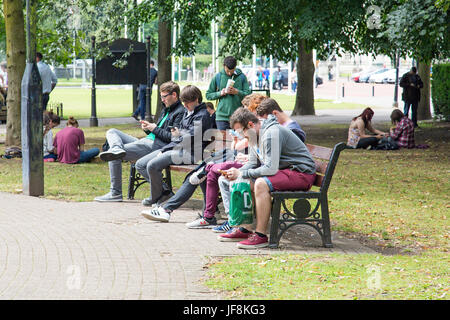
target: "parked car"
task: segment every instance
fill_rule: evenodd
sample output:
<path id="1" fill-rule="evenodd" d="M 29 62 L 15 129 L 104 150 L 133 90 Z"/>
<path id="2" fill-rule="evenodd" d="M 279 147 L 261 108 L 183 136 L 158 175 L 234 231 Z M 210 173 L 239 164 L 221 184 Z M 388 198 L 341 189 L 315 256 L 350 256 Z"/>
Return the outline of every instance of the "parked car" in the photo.
<path id="1" fill-rule="evenodd" d="M 384 72 L 376 73 L 371 75 L 368 80 L 369 83 L 383 83 L 385 78 L 386 79 L 389 75 L 390 73 L 395 72 L 396 69 L 389 69 Z"/>
<path id="2" fill-rule="evenodd" d="M 378 69 L 374 71 L 368 72 L 361 75 L 360 74 L 359 81 L 360 82 L 362 82 L 367 83 L 371 75 L 382 73 L 389 70 L 390 69 L 384 68 L 380 69 Z"/>
<path id="3" fill-rule="evenodd" d="M 394 71 L 397 69 L 392 69 L 394 70 L 393 72 L 388 74 L 386 78 L 384 80 L 385 82 L 383 83 L 395 83 L 396 72 Z M 410 70 L 406 69 L 399 69 L 398 78 L 399 83 L 400 81 L 400 80 L 404 73 L 408 72 Z"/>

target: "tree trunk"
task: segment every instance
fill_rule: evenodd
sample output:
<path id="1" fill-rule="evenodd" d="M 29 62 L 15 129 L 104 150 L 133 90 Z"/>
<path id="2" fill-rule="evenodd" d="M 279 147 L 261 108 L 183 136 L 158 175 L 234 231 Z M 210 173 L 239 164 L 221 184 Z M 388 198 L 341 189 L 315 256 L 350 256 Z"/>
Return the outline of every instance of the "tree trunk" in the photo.
<path id="1" fill-rule="evenodd" d="M 421 61 L 418 65 L 418 73 L 423 82 L 424 86 L 421 92 L 421 96 L 418 107 L 417 116 L 417 120 L 426 120 L 432 118 L 430 108 L 431 87 L 430 86 L 430 64 Z"/>
<path id="2" fill-rule="evenodd" d="M 315 115 L 314 104 L 314 69 L 313 54 L 312 50 L 307 49 L 305 40 L 301 40 L 299 44 L 299 58 L 297 64 L 297 79 L 298 84 L 296 96 L 296 101 L 294 109 L 291 115 Z"/>
<path id="3" fill-rule="evenodd" d="M 6 35 L 6 50 L 7 62 L 8 84 L 7 105 L 6 146 L 21 146 L 21 84 L 26 62 L 26 48 L 24 24 L 23 5 L 23 0 L 3 0 Z"/>
<path id="4" fill-rule="evenodd" d="M 161 110 L 161 101 L 159 93 L 159 89 L 160 85 L 166 82 L 171 80 L 171 62 L 170 58 L 171 50 L 171 25 L 167 21 L 163 21 L 160 17 L 158 24 L 158 77 L 157 108 L 155 118 L 155 122 L 158 118 Z"/>

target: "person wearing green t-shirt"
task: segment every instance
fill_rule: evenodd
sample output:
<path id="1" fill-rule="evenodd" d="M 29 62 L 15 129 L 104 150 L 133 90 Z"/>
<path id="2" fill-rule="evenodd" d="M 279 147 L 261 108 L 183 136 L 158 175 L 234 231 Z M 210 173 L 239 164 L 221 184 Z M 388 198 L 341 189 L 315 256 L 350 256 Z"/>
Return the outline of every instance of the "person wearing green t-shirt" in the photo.
<path id="1" fill-rule="evenodd" d="M 216 111 L 216 123 L 217 129 L 222 130 L 230 129 L 229 119 L 235 110 L 241 106 L 241 102 L 243 98 L 251 93 L 247 78 L 239 68 L 237 68 L 237 61 L 233 56 L 229 56 L 224 59 L 224 69 L 217 74 L 215 76 L 211 81 L 206 93 L 206 98 L 209 100 L 218 100 Z"/>
<path id="2" fill-rule="evenodd" d="M 145 121 L 141 121 L 141 128 L 147 133 L 146 137 L 139 139 L 113 128 L 107 131 L 106 138 L 109 145 L 109 149 L 99 155 L 102 160 L 108 162 L 111 182 L 110 186 L 110 190 L 107 194 L 95 198 L 94 200 L 100 202 L 118 202 L 122 201 L 122 160 L 129 161 L 136 161 L 136 169 L 140 165 L 147 167 L 140 160 L 154 151 L 160 149 L 171 142 L 171 128 L 179 126 L 182 120 L 184 112 L 184 108 L 179 99 L 180 91 L 179 85 L 172 81 L 168 81 L 160 86 L 160 90 L 161 101 L 165 106 L 162 110 L 159 118 L 156 123 L 150 123 Z"/>

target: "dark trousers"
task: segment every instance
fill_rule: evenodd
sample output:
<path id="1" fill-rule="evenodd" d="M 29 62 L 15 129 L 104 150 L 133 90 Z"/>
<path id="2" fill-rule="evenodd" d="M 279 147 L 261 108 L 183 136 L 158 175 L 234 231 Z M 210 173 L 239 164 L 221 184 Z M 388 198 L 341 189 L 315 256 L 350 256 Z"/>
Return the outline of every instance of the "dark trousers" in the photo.
<path id="1" fill-rule="evenodd" d="M 165 203 L 163 207 L 167 210 L 174 211 L 190 199 L 195 191 L 199 185 L 192 185 L 189 181 L 189 174 L 184 182 L 174 195 Z M 204 198 L 204 203 L 206 196 L 206 181 L 203 181 L 200 185 L 203 192 Z M 205 207 L 205 202 L 204 205 Z"/>
<path id="2" fill-rule="evenodd" d="M 409 102 L 405 101 L 404 108 L 404 114 L 407 118 L 408 117 L 410 106 L 411 108 L 411 119 L 414 124 L 415 127 L 417 127 L 417 117 L 418 101 L 414 102 Z"/>
<path id="3" fill-rule="evenodd" d="M 145 120 L 146 106 L 146 92 L 147 86 L 145 85 L 140 85 L 139 88 L 139 105 L 135 112 L 132 114 L 136 116 L 140 114 L 141 120 Z"/>
<path id="4" fill-rule="evenodd" d="M 365 149 L 370 146 L 372 146 L 372 148 L 376 147 L 378 144 L 379 139 L 376 137 L 370 137 L 366 138 L 361 138 L 358 143 L 356 147 L 357 148 L 361 148 Z"/>
<path id="5" fill-rule="evenodd" d="M 49 93 L 43 93 L 42 97 L 42 101 L 43 111 L 45 111 L 47 107 L 49 100 Z"/>

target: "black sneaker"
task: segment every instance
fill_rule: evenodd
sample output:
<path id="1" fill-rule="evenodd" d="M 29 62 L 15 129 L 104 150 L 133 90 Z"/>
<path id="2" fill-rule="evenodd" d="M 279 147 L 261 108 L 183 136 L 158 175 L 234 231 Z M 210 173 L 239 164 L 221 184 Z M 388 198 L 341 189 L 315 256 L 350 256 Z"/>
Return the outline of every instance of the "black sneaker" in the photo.
<path id="1" fill-rule="evenodd" d="M 206 165 L 204 166 L 192 174 L 189 178 L 189 182 L 193 185 L 198 185 L 200 184 L 207 178 Z"/>

